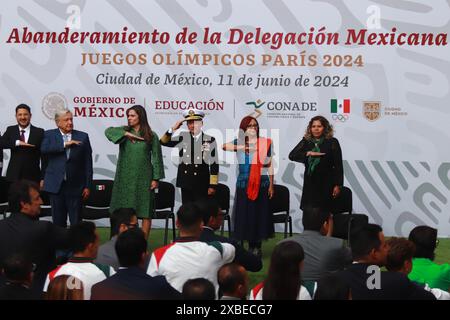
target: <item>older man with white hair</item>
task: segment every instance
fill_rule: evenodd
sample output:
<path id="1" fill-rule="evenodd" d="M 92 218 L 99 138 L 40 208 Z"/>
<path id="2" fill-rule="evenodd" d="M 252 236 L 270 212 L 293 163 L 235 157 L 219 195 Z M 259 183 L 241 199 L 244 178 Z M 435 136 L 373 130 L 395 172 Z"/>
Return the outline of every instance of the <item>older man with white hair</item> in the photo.
<path id="1" fill-rule="evenodd" d="M 42 154 L 46 156 L 48 163 L 45 171 L 43 191 L 49 192 L 51 202 L 53 222 L 57 225 L 67 227 L 67 213 L 69 216 L 70 224 L 73 225 L 82 220 L 80 215 L 82 204 L 82 200 L 86 200 L 89 196 L 93 173 L 92 152 L 88 134 L 84 132 L 78 131 L 73 129 L 73 115 L 71 111 L 67 109 L 56 111 L 55 117 L 55 121 L 58 128 L 45 131 L 43 141 L 41 147 Z"/>

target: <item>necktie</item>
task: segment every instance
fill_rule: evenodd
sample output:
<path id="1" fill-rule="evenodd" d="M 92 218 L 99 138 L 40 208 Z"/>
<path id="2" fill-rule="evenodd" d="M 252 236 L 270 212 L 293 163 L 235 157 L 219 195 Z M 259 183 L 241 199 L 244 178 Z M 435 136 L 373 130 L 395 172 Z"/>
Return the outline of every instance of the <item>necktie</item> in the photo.
<path id="1" fill-rule="evenodd" d="M 26 130 L 20 130 L 20 141 L 25 142 L 25 133 L 24 135 L 25 131 Z"/>
<path id="2" fill-rule="evenodd" d="M 64 134 L 63 137 L 65 143 L 69 141 L 69 136 L 66 134 Z M 70 148 L 68 147 L 66 147 L 66 157 L 69 158 L 70 152 Z"/>

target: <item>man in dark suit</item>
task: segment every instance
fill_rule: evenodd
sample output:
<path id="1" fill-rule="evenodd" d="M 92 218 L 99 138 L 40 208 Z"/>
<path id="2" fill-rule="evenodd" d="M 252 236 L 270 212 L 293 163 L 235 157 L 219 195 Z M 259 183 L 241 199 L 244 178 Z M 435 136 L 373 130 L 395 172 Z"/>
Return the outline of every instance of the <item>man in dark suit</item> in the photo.
<path id="1" fill-rule="evenodd" d="M 67 213 L 69 214 L 70 224 L 73 225 L 79 222 L 81 218 L 80 214 L 83 200 L 85 200 L 89 197 L 93 174 L 92 151 L 88 134 L 73 129 L 73 114 L 68 110 L 60 110 L 55 113 L 55 118 L 57 129 L 49 130 L 45 131 L 41 149 L 42 154 L 47 158 L 47 167 L 45 171 L 43 190 L 50 193 L 50 199 L 52 210 L 53 222 L 57 225 L 64 227 L 67 225 Z"/>
<path id="2" fill-rule="evenodd" d="M 29 105 L 21 104 L 16 107 L 16 115 L 17 125 L 8 127 L 1 140 L 1 148 L 11 150 L 11 155 L 6 175 L 6 178 L 11 182 L 23 179 L 34 181 L 39 183 L 43 178 L 41 174 L 41 165 L 42 165 L 40 148 L 44 133 L 44 129 L 33 126 L 30 122 L 32 115 Z"/>
<path id="3" fill-rule="evenodd" d="M 396 272 L 384 272 L 380 271 L 380 267 L 385 265 L 387 256 L 388 250 L 381 227 L 374 224 L 369 224 L 358 230 L 352 237 L 351 246 L 354 263 L 345 270 L 337 273 L 351 288 L 352 299 L 357 300 L 435 300 L 435 296 L 412 282 L 403 274 Z"/>
<path id="4" fill-rule="evenodd" d="M 21 253 L 30 258 L 33 263 L 37 266 L 32 287 L 41 293 L 48 272 L 55 268 L 55 249 L 67 249 L 69 240 L 67 230 L 56 226 L 50 222 L 38 220 L 42 200 L 39 193 L 39 186 L 33 182 L 24 180 L 13 183 L 10 188 L 9 197 L 9 207 L 12 213 L 8 218 L 0 221 L 0 263 L 15 253 Z"/>
<path id="5" fill-rule="evenodd" d="M 344 240 L 332 237 L 333 231 L 333 216 L 328 212 L 320 208 L 316 208 L 308 207 L 303 210 L 302 222 L 304 228 L 303 232 L 281 241 L 295 241 L 301 245 L 305 253 L 304 266 L 302 272 L 302 280 L 307 281 L 317 281 L 323 276 L 329 273 L 343 270 L 345 266 L 351 264 L 352 260 L 350 249 L 344 245 Z"/>
<path id="6" fill-rule="evenodd" d="M 218 183 L 219 166 L 218 162 L 217 145 L 214 137 L 205 134 L 202 130 L 204 114 L 202 111 L 190 109 L 183 113 L 184 119 L 179 121 L 160 138 L 161 145 L 168 147 L 178 147 L 180 161 L 179 161 L 176 186 L 181 188 L 182 202 L 183 204 L 211 196 L 215 194 L 215 188 Z M 178 130 L 186 120 L 189 132 L 182 132 L 177 136 L 172 136 L 175 131 Z"/>
<path id="7" fill-rule="evenodd" d="M 170 300 L 179 299 L 180 293 L 172 287 L 170 285 L 163 276 L 152 277 L 146 274 L 145 266 L 148 259 L 147 244 L 142 230 L 135 228 L 126 231 L 120 234 L 116 243 L 116 251 L 121 267 L 116 274 L 94 285 L 91 290 L 91 300 Z"/>
<path id="8" fill-rule="evenodd" d="M 38 300 L 42 299 L 42 293 L 35 292 L 31 290 L 31 285 L 33 281 L 34 273 L 36 265 L 32 263 L 28 257 L 22 254 L 13 254 L 4 261 L 2 265 L 4 274 L 7 280 L 4 286 L 0 288 L 0 300 Z"/>
<path id="9" fill-rule="evenodd" d="M 201 211 L 203 218 L 203 229 L 199 240 L 205 242 L 211 242 L 215 241 L 232 244 L 235 248 L 235 259 L 233 261 L 241 265 L 247 270 L 253 272 L 259 272 L 262 268 L 262 262 L 261 258 L 244 249 L 237 241 L 215 234 L 215 231 L 219 229 L 223 222 L 223 213 L 214 199 L 203 199 L 196 202 L 196 204 Z"/>

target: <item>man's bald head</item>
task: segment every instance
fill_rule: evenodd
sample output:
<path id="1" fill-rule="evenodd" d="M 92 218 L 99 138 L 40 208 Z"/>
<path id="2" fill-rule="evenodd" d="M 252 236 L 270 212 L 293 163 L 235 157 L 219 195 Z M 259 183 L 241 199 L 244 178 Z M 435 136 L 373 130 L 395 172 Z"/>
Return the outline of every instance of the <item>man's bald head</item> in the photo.
<path id="1" fill-rule="evenodd" d="M 248 289 L 249 281 L 246 269 L 240 265 L 236 263 L 229 263 L 222 266 L 218 271 L 218 282 L 220 291 L 223 296 L 229 296 L 244 299 L 246 298 Z"/>

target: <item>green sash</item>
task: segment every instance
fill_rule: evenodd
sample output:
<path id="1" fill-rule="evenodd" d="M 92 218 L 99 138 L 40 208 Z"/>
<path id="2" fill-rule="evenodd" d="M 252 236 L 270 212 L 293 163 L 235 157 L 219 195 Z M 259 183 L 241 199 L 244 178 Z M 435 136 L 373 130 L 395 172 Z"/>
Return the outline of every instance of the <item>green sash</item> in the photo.
<path id="1" fill-rule="evenodd" d="M 320 156 L 316 157 L 310 156 L 309 155 L 308 160 L 309 165 L 307 174 L 310 175 L 312 175 L 313 174 L 315 169 L 320 162 L 321 157 Z M 311 151 L 316 152 L 321 152 L 320 149 L 320 145 L 323 143 L 324 139 L 322 136 L 320 139 L 312 139 L 313 142 L 315 146 L 314 147 Z"/>

